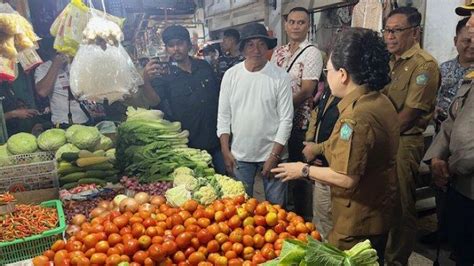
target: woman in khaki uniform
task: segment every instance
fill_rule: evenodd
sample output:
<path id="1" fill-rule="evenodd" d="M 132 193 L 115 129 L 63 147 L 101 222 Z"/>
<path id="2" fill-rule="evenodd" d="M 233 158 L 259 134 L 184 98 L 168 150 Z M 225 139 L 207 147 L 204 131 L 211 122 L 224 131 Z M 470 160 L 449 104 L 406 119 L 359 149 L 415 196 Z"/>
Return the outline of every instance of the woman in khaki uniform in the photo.
<path id="1" fill-rule="evenodd" d="M 396 170 L 396 155 L 398 147 L 399 124 L 396 111 L 388 98 L 379 92 L 389 81 L 389 54 L 381 38 L 374 31 L 358 28 L 353 28 L 343 32 L 336 42 L 327 65 L 327 78 L 332 94 L 342 99 L 337 105 L 340 115 L 329 140 L 315 146 L 315 152 L 323 154 L 328 159 L 329 167 L 311 166 L 302 162 L 281 164 L 272 171 L 285 181 L 301 178 L 308 178 L 331 186 L 333 228 L 328 237 L 329 242 L 341 249 L 348 249 L 362 240 L 369 239 L 377 251 L 381 265 L 383 265 L 383 255 L 398 193 Z"/>

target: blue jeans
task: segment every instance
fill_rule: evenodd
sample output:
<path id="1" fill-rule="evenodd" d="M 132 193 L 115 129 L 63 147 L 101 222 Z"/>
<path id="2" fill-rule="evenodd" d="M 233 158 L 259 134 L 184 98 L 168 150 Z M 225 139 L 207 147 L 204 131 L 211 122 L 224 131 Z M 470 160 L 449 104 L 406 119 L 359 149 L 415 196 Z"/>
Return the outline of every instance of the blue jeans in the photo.
<path id="1" fill-rule="evenodd" d="M 221 151 L 220 147 L 217 148 L 212 150 L 209 150 L 208 152 L 212 157 L 212 163 L 216 173 L 224 175 L 226 174 L 225 162 L 224 161 L 223 155 Z"/>
<path id="2" fill-rule="evenodd" d="M 264 162 L 260 162 L 256 163 L 250 162 L 236 161 L 236 166 L 234 169 L 235 178 L 240 181 L 244 183 L 246 189 L 246 193 L 251 197 L 253 197 L 253 188 L 256 174 L 263 169 Z M 287 182 L 281 182 L 280 179 L 271 177 L 262 177 L 264 186 L 265 198 L 273 204 L 277 204 L 285 208 L 286 203 L 287 189 Z"/>

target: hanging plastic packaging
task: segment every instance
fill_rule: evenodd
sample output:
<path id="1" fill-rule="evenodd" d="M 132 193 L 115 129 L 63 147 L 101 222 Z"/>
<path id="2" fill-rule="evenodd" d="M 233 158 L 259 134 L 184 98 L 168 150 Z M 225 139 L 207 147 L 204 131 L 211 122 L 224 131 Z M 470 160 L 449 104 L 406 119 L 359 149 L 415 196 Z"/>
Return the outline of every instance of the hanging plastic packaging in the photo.
<path id="1" fill-rule="evenodd" d="M 27 49 L 35 48 L 35 44 L 39 39 L 35 33 L 32 26 L 28 21 L 28 20 L 12 9 L 10 5 L 4 3 L 0 3 L 0 56 L 16 61 L 17 53 Z"/>
<path id="2" fill-rule="evenodd" d="M 17 74 L 16 62 L 10 59 L 5 58 L 0 56 L 0 81 L 3 81 L 12 82 L 16 79 L 18 72 Z"/>
<path id="3" fill-rule="evenodd" d="M 51 35 L 55 37 L 54 47 L 58 52 L 66 54 L 70 56 L 75 56 L 83 39 L 83 32 L 91 18 L 102 12 L 92 8 L 87 7 L 81 0 L 72 0 L 63 10 L 55 20 L 51 26 L 50 31 Z M 104 14 L 106 19 L 115 23 L 121 28 L 124 22 L 123 18 L 116 17 L 109 14 Z"/>
<path id="4" fill-rule="evenodd" d="M 72 94 L 79 100 L 86 100 L 100 102 L 106 99 L 111 103 L 120 100 L 129 95 L 136 93 L 138 86 L 142 85 L 143 81 L 140 75 L 136 69 L 129 55 L 120 43 L 123 39 L 123 35 L 118 25 L 102 17 L 93 16 L 89 21 L 84 31 L 84 39 L 71 65 L 70 76 L 70 85 Z"/>

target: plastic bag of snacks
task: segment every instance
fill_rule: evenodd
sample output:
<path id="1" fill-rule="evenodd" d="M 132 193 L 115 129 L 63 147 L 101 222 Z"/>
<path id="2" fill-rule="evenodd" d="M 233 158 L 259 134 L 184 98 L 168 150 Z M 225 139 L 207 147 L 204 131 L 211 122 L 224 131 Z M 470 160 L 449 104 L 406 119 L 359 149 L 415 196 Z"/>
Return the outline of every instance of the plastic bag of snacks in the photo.
<path id="1" fill-rule="evenodd" d="M 54 47 L 57 51 L 71 56 L 75 56 L 83 39 L 83 32 L 92 16 L 100 12 L 92 8 L 87 7 L 81 0 L 72 0 L 63 10 L 53 23 L 50 29 L 51 36 L 55 36 Z M 105 18 L 116 23 L 119 27 L 123 26 L 124 19 L 107 14 L 106 13 Z"/>
<path id="2" fill-rule="evenodd" d="M 27 19 L 23 17 L 15 11 L 7 4 L 0 3 L 0 56 L 10 59 L 15 60 L 18 54 L 18 52 L 27 49 L 35 48 L 35 43 L 39 40 L 38 36 L 35 34 L 32 26 Z"/>
<path id="3" fill-rule="evenodd" d="M 38 54 L 35 49 L 31 48 L 30 49 L 26 49 L 22 51 L 18 54 L 18 59 L 24 70 L 27 73 L 39 65 L 44 62 L 43 61 Z"/>
<path id="4" fill-rule="evenodd" d="M 16 62 L 10 59 L 5 58 L 0 56 L 0 81 L 3 81 L 12 82 L 16 79 L 17 75 L 17 73 Z"/>
<path id="5" fill-rule="evenodd" d="M 126 96 L 135 93 L 139 86 L 143 84 L 143 80 L 134 65 L 130 57 L 120 43 L 123 39 L 123 35 L 118 25 L 102 17 L 95 16 L 89 20 L 84 32 L 84 39 L 71 65 L 70 78 L 71 91 L 76 98 L 80 100 L 87 100 L 101 102 L 106 98 L 111 103 L 122 99 Z"/>

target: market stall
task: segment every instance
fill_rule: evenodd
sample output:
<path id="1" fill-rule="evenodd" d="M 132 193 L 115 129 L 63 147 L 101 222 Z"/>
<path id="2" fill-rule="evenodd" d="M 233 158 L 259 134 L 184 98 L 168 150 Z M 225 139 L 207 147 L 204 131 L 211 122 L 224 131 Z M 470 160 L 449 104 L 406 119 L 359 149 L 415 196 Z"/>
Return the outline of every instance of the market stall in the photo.
<path id="1" fill-rule="evenodd" d="M 23 261 L 37 266 L 50 265 L 249 265 L 378 265 L 376 253 L 366 241 L 347 251 L 341 251 L 322 242 L 321 236 L 312 223 L 278 205 L 248 197 L 243 183 L 215 172 L 212 165 L 212 157 L 205 151 L 188 147 L 188 130 L 182 130 L 180 122 L 164 120 L 162 111 L 128 107 L 124 121 L 104 121 L 95 125 L 69 125 L 68 129 L 52 128 L 37 136 L 27 133 L 12 134 L 0 149 L 0 264 L 4 265 Z M 101 11 L 93 9 L 91 0 L 87 6 L 82 1 L 72 0 L 54 21 L 50 31 L 55 38 L 54 49 L 74 57 L 71 66 L 71 92 L 77 99 L 110 102 L 119 101 L 136 90 L 141 80 L 130 57 L 121 45 L 123 20 Z M 1 25 L 21 25 L 23 30 L 19 31 L 12 26 L 6 42 L 0 34 L 0 44 L 8 48 L 0 56 L 14 66 L 4 76 L 11 79 L 17 55 L 21 63 L 21 53 L 26 51 L 35 55 L 36 36 L 27 20 L 11 10 L 0 14 Z M 32 68 L 42 59 L 32 56 L 25 66 Z"/>

